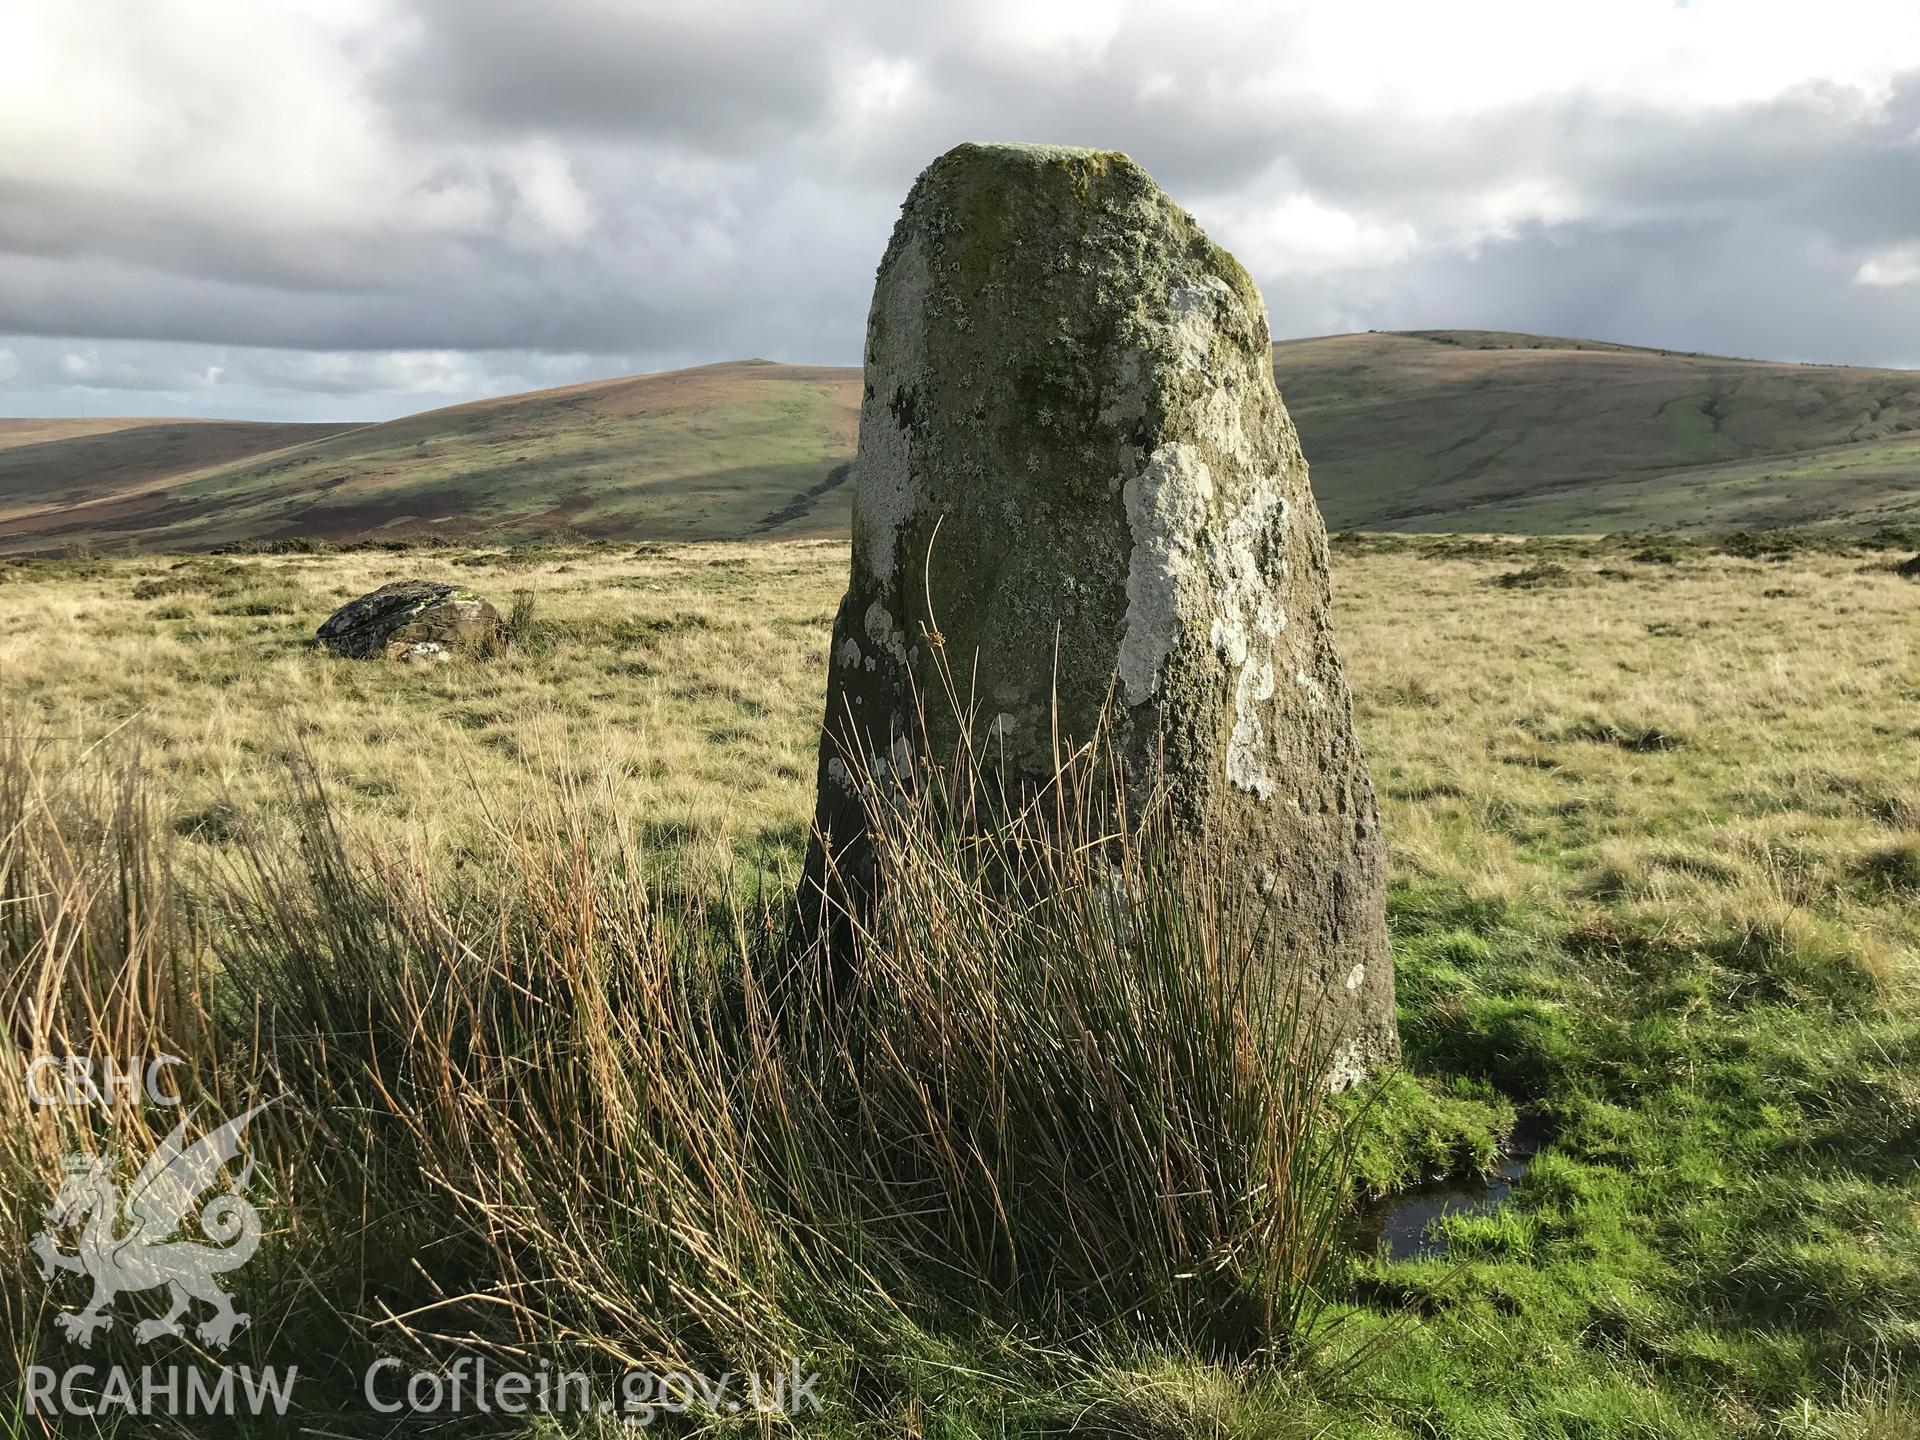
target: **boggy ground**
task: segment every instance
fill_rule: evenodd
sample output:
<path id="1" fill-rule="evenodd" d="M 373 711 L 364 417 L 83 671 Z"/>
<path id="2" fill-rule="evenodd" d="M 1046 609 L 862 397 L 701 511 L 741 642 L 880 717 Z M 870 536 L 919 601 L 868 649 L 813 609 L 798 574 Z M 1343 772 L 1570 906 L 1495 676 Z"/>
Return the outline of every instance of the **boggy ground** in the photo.
<path id="1" fill-rule="evenodd" d="M 1125 1433 L 1524 1435 L 1915 1435 L 1920 1313 L 1920 589 L 1873 549 L 1440 539 L 1336 543 L 1338 626 L 1392 846 L 1392 915 L 1408 1071 L 1375 1086 L 1362 1124 L 1358 1184 L 1380 1191 L 1490 1164 L 1517 1114 L 1546 1138 L 1534 1165 L 1498 1213 L 1446 1221 L 1447 1256 L 1403 1262 L 1356 1255 L 1331 1280 L 1350 1370 L 1292 1378 L 1256 1358 L 1217 1362 L 1158 1341 L 1107 1348 L 1095 1377 L 1049 1392 L 1044 1357 L 1012 1364 L 1013 1341 L 956 1330 L 943 1359 L 910 1367 L 880 1409 L 828 1416 L 848 1432 L 988 1434 L 1094 1418 Z M 286 835 L 286 763 L 309 763 L 373 850 L 462 865 L 499 816 L 588 771 L 580 803 L 636 817 L 654 867 L 698 882 L 792 873 L 809 807 L 827 628 L 846 572 L 843 546 L 567 547 L 39 561 L 0 567 L 0 655 L 6 732 L 72 766 L 135 748 L 160 779 L 184 857 L 218 860 L 252 827 Z M 517 611 L 509 653 L 421 671 L 340 661 L 306 643 L 332 607 L 389 579 L 445 574 Z"/>

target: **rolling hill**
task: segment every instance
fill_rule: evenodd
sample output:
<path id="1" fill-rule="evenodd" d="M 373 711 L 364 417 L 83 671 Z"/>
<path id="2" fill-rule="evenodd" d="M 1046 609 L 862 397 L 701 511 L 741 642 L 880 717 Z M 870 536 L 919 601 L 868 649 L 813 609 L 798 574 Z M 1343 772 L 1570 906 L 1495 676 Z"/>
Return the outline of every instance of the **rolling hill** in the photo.
<path id="1" fill-rule="evenodd" d="M 1346 335 L 1276 345 L 1276 375 L 1302 437 L 1320 504 L 1334 527 L 1427 531 L 1545 532 L 1888 524 L 1920 521 L 1920 372 L 1770 363 L 1488 331 Z"/>
<path id="2" fill-rule="evenodd" d="M 360 427 L 153 422 L 0 422 L 0 550 L 41 549 L 76 543 L 168 549 L 290 537 L 338 540 L 425 535 L 512 540 L 560 533 L 668 540 L 841 533 L 847 522 L 860 379 L 858 370 L 747 361 L 492 399 Z M 1276 344 L 1275 373 L 1304 440 L 1319 501 L 1331 527 L 1427 531 L 1535 532 L 1793 526 L 1857 527 L 1920 522 L 1920 372 L 1780 364 L 1499 332 L 1360 333 Z"/>
<path id="3" fill-rule="evenodd" d="M 348 427 L 336 424 L 261 423 L 143 418 L 105 419 L 0 419 L 0 535 L 37 534 L 60 528 L 67 513 L 84 517 L 84 531 L 112 531 L 120 514 L 145 515 L 155 496 L 193 474 L 339 433 Z"/>
<path id="4" fill-rule="evenodd" d="M 561 532 L 680 539 L 727 537 L 845 524 L 844 503 L 824 520 L 811 520 L 806 496 L 843 478 L 855 444 L 859 378 L 856 370 L 740 362 L 491 399 L 306 438 L 113 493 L 91 493 L 65 505 L 30 504 L 48 488 L 35 463 L 12 464 L 0 449 L 0 547 L 18 549 L 65 543 L 133 543 L 152 548 L 202 547 L 239 539 L 315 538 L 337 540 L 396 535 L 533 537 Z"/>

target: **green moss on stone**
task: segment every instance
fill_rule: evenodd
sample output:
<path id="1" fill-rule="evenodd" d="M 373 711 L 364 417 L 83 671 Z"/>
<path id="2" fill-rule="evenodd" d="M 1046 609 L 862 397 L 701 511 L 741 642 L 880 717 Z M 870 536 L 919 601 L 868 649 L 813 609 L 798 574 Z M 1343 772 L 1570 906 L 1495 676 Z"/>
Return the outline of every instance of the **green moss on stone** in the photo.
<path id="1" fill-rule="evenodd" d="M 1194 832 L 1233 847 L 1248 882 L 1298 910 L 1300 934 L 1315 937 L 1320 984 L 1349 1007 L 1363 996 L 1376 1033 L 1391 1037 L 1391 965 L 1384 952 L 1379 839 L 1371 789 L 1352 740 L 1344 679 L 1327 635 L 1326 548 L 1294 431 L 1271 381 L 1265 309 L 1249 276 L 1123 153 L 970 143 L 935 160 L 910 192 L 881 267 L 870 320 L 855 499 L 853 576 L 836 624 L 822 769 L 822 821 L 843 836 L 859 824 L 829 772 L 842 745 L 889 757 L 900 735 L 947 753 L 961 719 L 945 701 L 948 669 L 963 710 L 996 729 L 1016 780 L 1050 776 L 1056 738 L 1089 739 L 1106 715 L 1128 766 L 1143 772 L 1165 758 L 1176 805 Z"/>

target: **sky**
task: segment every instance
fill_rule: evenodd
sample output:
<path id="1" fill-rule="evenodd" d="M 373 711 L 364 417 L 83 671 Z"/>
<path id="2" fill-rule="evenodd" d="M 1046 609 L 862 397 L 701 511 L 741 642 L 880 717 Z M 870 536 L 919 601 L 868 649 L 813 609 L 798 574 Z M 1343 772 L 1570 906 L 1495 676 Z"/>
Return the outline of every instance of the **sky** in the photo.
<path id="1" fill-rule="evenodd" d="M 1095 3 L 1078 0 L 680 0 L 0 0 L 0 414 L 379 419 L 487 395 L 740 357 L 856 365 L 874 271 L 900 202 L 921 166 L 961 140 L 1026 140 L 1126 150 L 1246 264 L 1264 291 L 1277 337 L 1440 326 L 1523 330 L 1777 359 L 1920 367 L 1920 4 L 1913 0 L 1357 0 Z"/>

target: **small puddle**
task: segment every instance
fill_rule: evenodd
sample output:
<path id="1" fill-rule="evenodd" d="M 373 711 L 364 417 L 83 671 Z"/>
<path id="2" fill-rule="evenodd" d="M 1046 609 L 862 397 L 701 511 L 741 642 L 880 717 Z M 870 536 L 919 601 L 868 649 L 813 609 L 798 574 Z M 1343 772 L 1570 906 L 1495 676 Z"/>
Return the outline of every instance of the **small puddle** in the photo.
<path id="1" fill-rule="evenodd" d="M 1506 1201 L 1513 1186 L 1527 1174 L 1545 1138 L 1538 1125 L 1524 1122 L 1517 1125 L 1495 1170 L 1488 1177 L 1437 1182 L 1409 1189 L 1363 1206 L 1355 1217 L 1350 1231 L 1355 1247 L 1364 1254 L 1378 1254 L 1383 1244 L 1389 1261 L 1443 1257 L 1448 1252 L 1444 1237 L 1428 1233 L 1435 1222 L 1452 1215 L 1493 1213 Z"/>

